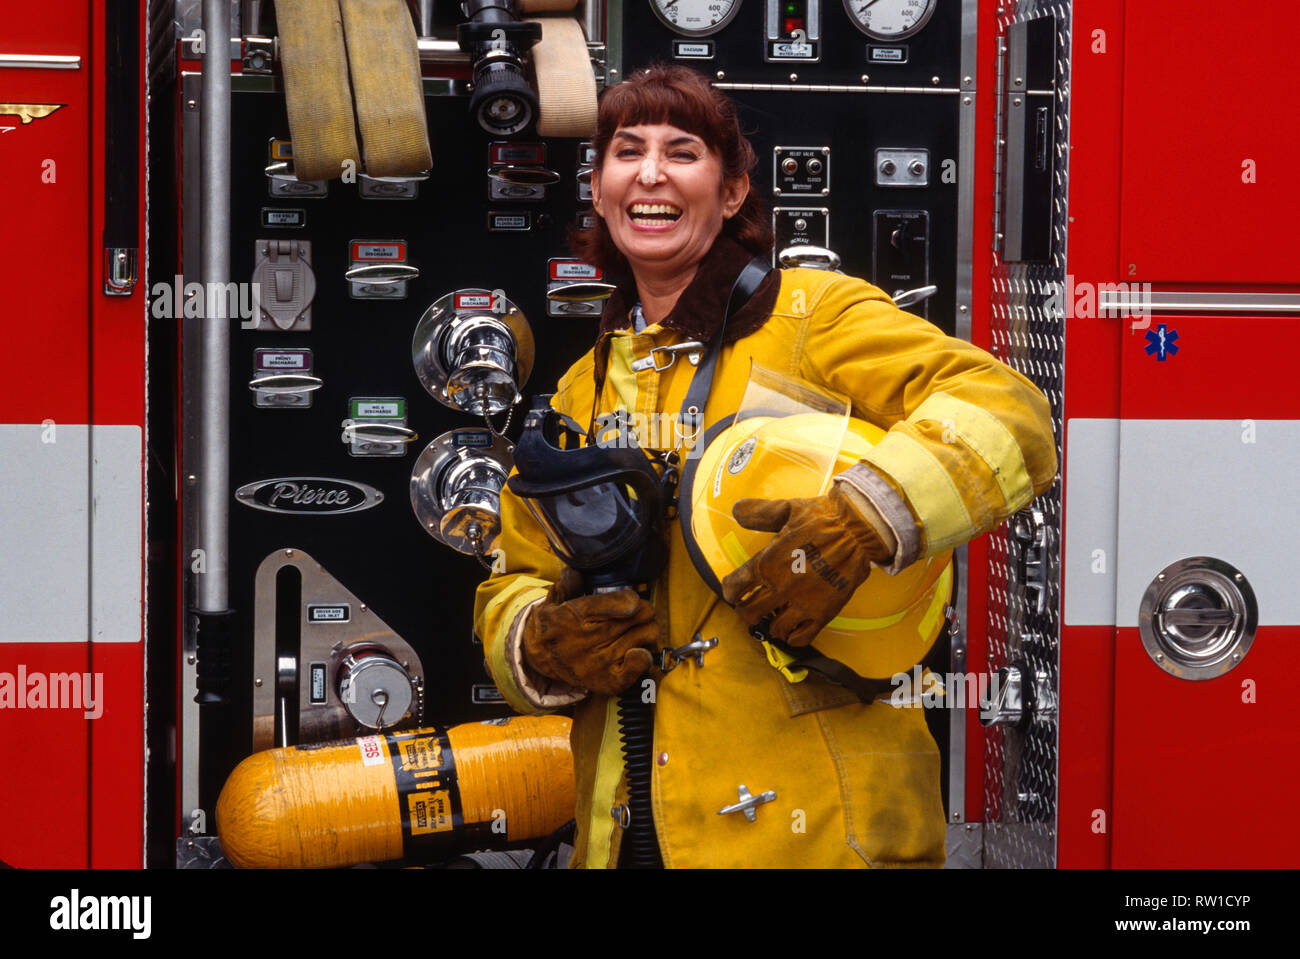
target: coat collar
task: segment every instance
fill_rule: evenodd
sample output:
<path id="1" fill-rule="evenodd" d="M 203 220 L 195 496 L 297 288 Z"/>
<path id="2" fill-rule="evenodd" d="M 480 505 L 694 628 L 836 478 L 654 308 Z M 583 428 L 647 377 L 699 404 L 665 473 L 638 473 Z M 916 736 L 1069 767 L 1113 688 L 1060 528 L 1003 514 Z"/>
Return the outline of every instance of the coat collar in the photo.
<path id="1" fill-rule="evenodd" d="M 753 256 L 751 252 L 725 234 L 720 234 L 700 263 L 695 276 L 679 298 L 671 312 L 660 324 L 663 328 L 677 330 L 687 338 L 709 343 L 722 321 L 727 298 L 738 275 Z M 724 342 L 730 342 L 757 331 L 768 318 L 776 301 L 780 285 L 780 270 L 772 270 L 762 282 L 753 296 L 728 321 L 724 334 Z M 638 297 L 634 280 L 621 282 L 605 303 L 600 326 L 600 343 L 604 344 L 608 335 L 632 325 L 629 314 Z"/>

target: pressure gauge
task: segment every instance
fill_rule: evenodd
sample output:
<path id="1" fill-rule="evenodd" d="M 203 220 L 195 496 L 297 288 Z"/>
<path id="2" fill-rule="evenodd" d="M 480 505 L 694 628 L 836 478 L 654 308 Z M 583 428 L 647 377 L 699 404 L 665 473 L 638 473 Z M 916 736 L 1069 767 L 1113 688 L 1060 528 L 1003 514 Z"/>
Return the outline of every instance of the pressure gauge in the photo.
<path id="1" fill-rule="evenodd" d="M 901 40 L 918 32 L 924 27 L 934 13 L 938 0 L 843 0 L 844 6 L 853 24 L 869 37 L 889 41 Z"/>
<path id="2" fill-rule="evenodd" d="M 676 33 L 687 36 L 703 36 L 712 34 L 722 29 L 735 17 L 742 0 L 651 0 L 651 6 L 657 17 Z"/>

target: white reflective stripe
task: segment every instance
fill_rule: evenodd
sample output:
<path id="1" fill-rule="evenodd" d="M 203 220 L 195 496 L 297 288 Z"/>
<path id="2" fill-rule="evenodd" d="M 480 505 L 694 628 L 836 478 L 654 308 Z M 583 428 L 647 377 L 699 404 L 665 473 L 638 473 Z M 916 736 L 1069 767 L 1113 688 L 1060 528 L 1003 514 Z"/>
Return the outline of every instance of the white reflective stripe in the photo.
<path id="1" fill-rule="evenodd" d="M 1063 576 L 1064 624 L 1068 626 L 1111 625 L 1115 623 L 1115 587 L 1119 460 L 1119 420 L 1074 418 L 1066 422 L 1065 500 Z"/>
<path id="2" fill-rule="evenodd" d="M 1155 576 L 1174 561 L 1195 556 L 1213 557 L 1233 565 L 1245 575 L 1258 600 L 1260 626 L 1300 625 L 1300 592 L 1296 580 L 1297 533 L 1300 529 L 1300 420 L 1121 420 L 1119 424 L 1118 540 L 1115 553 L 1117 625 L 1136 627 L 1142 596 Z"/>
<path id="3" fill-rule="evenodd" d="M 48 424 L 0 424 L 0 591 L 5 613 L 0 623 L 0 643 L 87 642 L 128 643 L 142 640 L 142 430 L 135 426 L 95 426 L 54 423 Z"/>

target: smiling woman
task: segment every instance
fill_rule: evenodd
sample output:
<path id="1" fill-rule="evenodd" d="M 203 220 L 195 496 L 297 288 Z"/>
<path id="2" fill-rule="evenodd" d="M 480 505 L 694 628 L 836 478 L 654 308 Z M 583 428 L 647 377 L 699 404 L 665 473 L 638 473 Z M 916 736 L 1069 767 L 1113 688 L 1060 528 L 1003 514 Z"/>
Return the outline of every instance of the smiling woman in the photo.
<path id="1" fill-rule="evenodd" d="M 772 268 L 768 218 L 751 181 L 757 162 L 729 100 L 694 70 L 659 65 L 606 90 L 600 103 L 592 187 L 595 225 L 571 238 L 574 252 L 618 281 L 604 308 L 597 343 L 562 376 L 554 396 L 530 413 L 514 457 L 517 470 L 501 493 L 501 534 L 494 547 L 506 567 L 479 586 L 474 615 L 490 670 L 505 700 L 525 714 L 571 707 L 578 824 L 573 866 L 939 866 L 944 860 L 944 816 L 939 789 L 939 754 L 920 709 L 894 708 L 887 675 L 863 677 L 816 645 L 832 633 L 879 652 L 898 628 L 911 631 L 902 672 L 925 655 L 948 601 L 947 551 L 999 523 L 1052 483 L 1056 467 L 1048 404 L 1031 383 L 986 353 L 901 310 L 875 285 L 832 271 Z M 819 495 L 798 494 L 770 458 L 720 456 L 705 485 L 736 484 L 731 535 L 718 536 L 730 566 L 704 574 L 686 508 L 693 485 L 674 486 L 737 416 L 757 367 L 778 372 L 798 389 L 845 397 L 854 418 L 870 422 L 878 439 L 856 449 Z M 929 568 L 933 585 L 909 608 L 868 613 L 846 605 L 859 589 L 881 596 Z M 627 541 L 636 549 L 597 561 L 568 547 L 576 536 L 604 547 Z M 592 536 L 592 508 L 622 503 L 615 526 Z M 816 438 L 800 425 L 781 449 L 806 460 Z M 640 429 L 669 417 L 672 429 Z"/>
<path id="2" fill-rule="evenodd" d="M 593 206 L 598 216 L 593 226 L 570 237 L 575 254 L 615 275 L 634 276 L 648 323 L 666 316 L 720 233 L 731 238 L 754 255 L 769 256 L 773 239 L 767 211 L 757 191 L 749 190 L 749 176 L 757 167 L 757 155 L 740 130 L 733 103 L 694 72 L 683 67 L 657 65 L 627 83 L 610 88 L 603 97 L 594 141 Z"/>

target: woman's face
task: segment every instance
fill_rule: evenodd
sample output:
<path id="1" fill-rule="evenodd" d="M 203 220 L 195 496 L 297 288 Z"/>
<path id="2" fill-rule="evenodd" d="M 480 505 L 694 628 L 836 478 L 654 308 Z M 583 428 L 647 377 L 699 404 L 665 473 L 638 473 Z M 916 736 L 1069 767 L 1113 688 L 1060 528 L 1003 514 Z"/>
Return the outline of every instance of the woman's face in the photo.
<path id="1" fill-rule="evenodd" d="M 611 139 L 602 164 L 592 177 L 593 208 L 604 220 L 613 242 L 628 260 L 638 279 L 693 271 L 721 231 L 724 220 L 737 213 L 748 192 L 748 176 L 724 179 L 719 155 L 699 137 L 674 126 L 661 123 L 620 127 Z"/>

